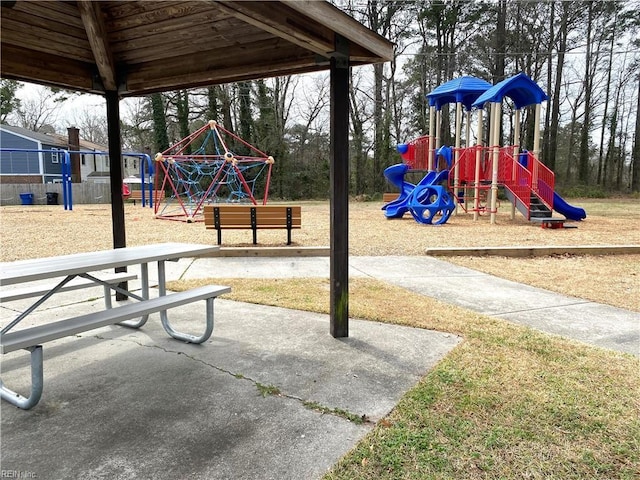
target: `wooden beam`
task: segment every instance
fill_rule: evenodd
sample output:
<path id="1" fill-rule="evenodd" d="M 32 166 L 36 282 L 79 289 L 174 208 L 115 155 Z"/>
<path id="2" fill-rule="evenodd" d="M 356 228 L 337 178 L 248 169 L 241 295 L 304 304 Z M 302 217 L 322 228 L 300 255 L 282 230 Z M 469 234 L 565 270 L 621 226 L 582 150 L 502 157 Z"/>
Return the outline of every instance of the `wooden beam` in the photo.
<path id="1" fill-rule="evenodd" d="M 363 47 L 379 57 L 379 61 L 392 61 L 394 53 L 394 44 L 380 35 L 372 31 L 359 22 L 345 14 L 336 7 L 325 1 L 305 0 L 286 2 L 288 7 L 302 13 L 309 18 L 317 22 L 320 22 L 328 28 L 347 39 L 353 44 Z"/>
<path id="2" fill-rule="evenodd" d="M 184 86 L 194 87 L 253 78 L 262 78 L 293 73 L 316 71 L 327 67 L 318 66 L 315 54 L 300 49 L 279 39 L 273 39 L 267 42 L 260 42 L 255 45 L 248 45 L 242 50 L 244 54 L 240 55 L 235 51 L 225 49 L 203 52 L 198 56 L 184 57 L 178 62 L 174 58 L 130 66 L 127 75 L 127 82 L 120 94 L 127 95 L 139 94 L 170 89 L 178 89 Z M 282 47 L 279 43 L 285 43 Z"/>
<path id="3" fill-rule="evenodd" d="M 5 43 L 4 34 L 0 56 L 0 68 L 4 78 L 37 83 L 71 89 L 99 93 L 94 90 L 93 79 L 94 71 L 90 64 L 11 45 Z"/>
<path id="4" fill-rule="evenodd" d="M 331 190 L 330 211 L 330 333 L 334 338 L 349 337 L 348 283 L 349 277 L 348 232 L 349 154 L 349 45 L 347 40 L 340 36 L 336 36 L 336 54 L 331 58 L 330 77 L 331 102 L 330 109 L 330 131 L 331 143 L 330 186 Z"/>
<path id="5" fill-rule="evenodd" d="M 119 102 L 120 100 L 117 91 L 105 91 L 107 118 L 108 140 L 110 167 L 110 184 L 112 223 L 113 249 L 126 247 L 126 239 L 124 205 L 124 201 L 122 193 L 123 174 L 122 163 L 122 153 L 120 123 Z M 126 296 L 118 292 L 116 295 L 116 300 L 126 300 Z M 119 267 L 115 269 L 116 273 L 128 271 L 126 267 Z M 126 288 L 125 284 L 120 286 Z"/>
<path id="6" fill-rule="evenodd" d="M 100 2 L 94 2 L 87 0 L 79 0 L 77 4 L 95 60 L 105 90 L 115 91 L 117 87 L 115 71 L 115 65 L 109 44 L 103 17 L 100 8 Z"/>
<path id="7" fill-rule="evenodd" d="M 13 45 L 20 48 L 34 50 L 52 55 L 63 57 L 86 62 L 93 62 L 94 58 L 89 45 L 86 41 L 86 33 L 82 31 L 83 39 L 63 34 L 47 29 L 35 26 L 25 29 L 25 24 L 16 20 L 2 17 L 2 43 L 8 45 Z M 51 41 L 53 35 L 56 39 L 55 43 Z"/>
<path id="8" fill-rule="evenodd" d="M 122 164 L 122 152 L 120 132 L 120 128 L 119 97 L 116 91 L 105 91 L 107 118 L 108 140 L 110 167 L 110 182 L 112 213 L 113 243 L 114 248 L 126 247 L 126 239 L 124 209 L 124 200 L 122 194 L 123 173 Z"/>
<path id="9" fill-rule="evenodd" d="M 221 1 L 216 4 L 231 15 L 296 45 L 320 55 L 326 55 L 333 50 L 333 37 L 332 32 L 324 27 L 323 23 L 319 22 L 315 25 L 311 23 L 297 11 L 289 9 L 290 2 L 251 2 Z"/>

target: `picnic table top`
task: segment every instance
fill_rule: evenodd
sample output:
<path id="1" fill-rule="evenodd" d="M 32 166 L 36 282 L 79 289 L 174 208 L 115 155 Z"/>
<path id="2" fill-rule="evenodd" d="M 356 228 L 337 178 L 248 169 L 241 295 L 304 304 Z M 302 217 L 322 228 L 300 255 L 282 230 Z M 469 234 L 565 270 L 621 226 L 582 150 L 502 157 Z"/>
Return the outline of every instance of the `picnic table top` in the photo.
<path id="1" fill-rule="evenodd" d="M 210 254 L 218 250 L 219 246 L 184 243 L 161 243 L 147 245 L 81 253 L 59 256 L 0 263 L 0 285 L 7 285 L 70 275 L 156 261 L 175 260 L 185 257 L 195 257 Z"/>

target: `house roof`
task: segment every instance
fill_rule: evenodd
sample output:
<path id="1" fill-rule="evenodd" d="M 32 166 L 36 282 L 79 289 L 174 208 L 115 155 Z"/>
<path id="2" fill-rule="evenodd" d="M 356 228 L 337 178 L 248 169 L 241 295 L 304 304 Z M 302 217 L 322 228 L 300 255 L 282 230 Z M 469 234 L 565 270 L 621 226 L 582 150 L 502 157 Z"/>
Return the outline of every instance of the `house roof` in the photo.
<path id="1" fill-rule="evenodd" d="M 25 137 L 32 139 L 46 145 L 54 146 L 66 149 L 69 147 L 68 137 L 60 134 L 48 134 L 34 131 L 20 127 L 1 124 L 0 129 Z M 80 139 L 80 150 L 107 151 L 107 147 L 85 140 Z"/>
<path id="2" fill-rule="evenodd" d="M 13 126 L 2 124 L 0 126 L 0 130 L 2 130 L 16 134 L 20 136 L 28 138 L 39 142 L 43 144 L 55 146 L 62 147 L 66 148 L 68 142 L 63 142 L 59 139 L 43 133 L 37 132 L 21 127 Z"/>
<path id="3" fill-rule="evenodd" d="M 329 59 L 336 55 L 336 43 L 345 39 L 349 46 L 349 64 L 354 66 L 392 60 L 393 44 L 325 1 L 99 1 L 6 1 L 2 0 L 1 67 L 3 78 L 47 84 L 68 89 L 99 93 L 117 90 L 120 96 L 133 96 L 155 92 L 329 69 Z"/>

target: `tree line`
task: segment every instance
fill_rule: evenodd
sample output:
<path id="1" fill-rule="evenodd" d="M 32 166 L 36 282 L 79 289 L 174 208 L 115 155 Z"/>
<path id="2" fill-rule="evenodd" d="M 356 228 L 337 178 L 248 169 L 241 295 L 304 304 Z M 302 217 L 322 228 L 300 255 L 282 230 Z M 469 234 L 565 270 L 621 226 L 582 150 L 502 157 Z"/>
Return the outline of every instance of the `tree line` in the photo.
<path id="1" fill-rule="evenodd" d="M 463 0 L 413 1 L 358 0 L 333 2 L 340 8 L 397 45 L 392 62 L 352 69 L 350 87 L 350 148 L 351 194 L 374 197 L 385 190 L 384 168 L 401 161 L 394 146 L 429 132 L 429 110 L 426 95 L 440 84 L 463 75 L 471 75 L 496 83 L 520 72 L 528 74 L 550 97 L 543 107 L 541 160 L 556 173 L 557 185 L 565 192 L 587 195 L 640 191 L 640 38 L 640 0 L 614 1 L 471 1 Z M 328 73 L 290 77 L 281 77 L 163 93 L 126 101 L 122 111 L 122 133 L 125 149 L 161 151 L 212 119 L 275 158 L 271 196 L 286 199 L 327 198 L 329 191 L 329 88 Z M 1 120 L 35 129 L 47 127 L 43 112 L 29 114 L 25 101 L 15 97 L 15 83 L 3 79 Z M 95 141 L 106 135 L 105 122 L 97 111 L 92 114 L 86 112 L 73 120 L 85 138 Z M 440 136 L 443 144 L 454 144 L 454 108 L 444 107 Z M 533 110 L 525 109 L 519 144 L 531 150 L 534 136 Z M 513 134 L 509 105 L 506 101 L 502 123 L 502 142 L 510 142 Z M 39 104 L 54 106 L 66 98 L 56 91 Z"/>

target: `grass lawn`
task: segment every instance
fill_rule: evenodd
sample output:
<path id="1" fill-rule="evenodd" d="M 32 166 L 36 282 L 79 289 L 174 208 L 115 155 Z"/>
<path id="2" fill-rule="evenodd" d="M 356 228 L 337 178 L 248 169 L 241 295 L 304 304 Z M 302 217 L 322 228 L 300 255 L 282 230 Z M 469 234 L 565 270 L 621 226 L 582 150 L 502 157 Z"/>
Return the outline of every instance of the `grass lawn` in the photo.
<path id="1" fill-rule="evenodd" d="M 585 345 L 446 304 L 376 280 L 355 278 L 350 281 L 350 316 L 453 333 L 463 337 L 464 341 L 407 393 L 389 416 L 378 422 L 370 433 L 326 475 L 325 479 L 474 479 L 481 478 L 634 479 L 640 472 L 640 361 L 634 357 Z M 327 313 L 329 280 L 318 279 L 254 280 L 216 279 L 216 283 L 231 285 L 234 291 L 224 298 Z M 198 281 L 172 283 L 174 289 L 194 286 Z"/>

